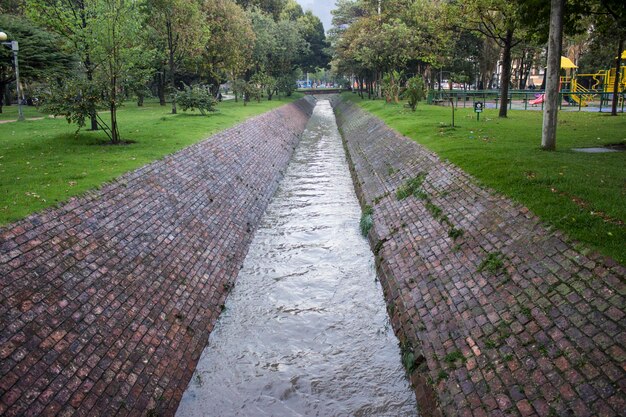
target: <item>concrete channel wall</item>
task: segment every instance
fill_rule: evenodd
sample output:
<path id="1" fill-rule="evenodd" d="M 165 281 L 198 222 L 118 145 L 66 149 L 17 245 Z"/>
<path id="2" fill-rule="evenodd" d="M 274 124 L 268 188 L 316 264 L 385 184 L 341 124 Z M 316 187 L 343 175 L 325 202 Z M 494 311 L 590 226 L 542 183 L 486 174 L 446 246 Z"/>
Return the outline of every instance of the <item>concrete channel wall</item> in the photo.
<path id="1" fill-rule="evenodd" d="M 610 259 L 581 253 L 559 233 L 550 230 L 526 208 L 477 185 L 469 175 L 389 128 L 381 121 L 350 102 L 335 98 L 334 103 L 337 119 L 351 163 L 355 185 L 361 202 L 373 208 L 373 226 L 369 234 L 393 326 L 401 342 L 404 364 L 409 370 L 422 416 L 619 416 L 626 408 L 624 362 L 626 358 L 624 323 L 625 268 Z"/>
<path id="2" fill-rule="evenodd" d="M 95 192 L 72 200 L 59 208 L 31 216 L 0 231 L 0 415 L 97 415 L 108 416 L 173 415 L 244 259 L 256 226 L 276 189 L 313 108 L 315 99 L 307 98 L 262 115 L 213 136 L 204 141 L 126 175 Z"/>

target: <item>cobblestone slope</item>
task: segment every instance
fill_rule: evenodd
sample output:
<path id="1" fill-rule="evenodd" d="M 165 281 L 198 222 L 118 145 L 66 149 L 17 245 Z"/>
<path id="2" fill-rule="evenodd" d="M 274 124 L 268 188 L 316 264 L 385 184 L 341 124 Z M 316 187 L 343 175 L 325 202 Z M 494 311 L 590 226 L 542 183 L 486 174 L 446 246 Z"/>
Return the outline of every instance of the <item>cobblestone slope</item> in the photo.
<path id="1" fill-rule="evenodd" d="M 362 202 L 373 207 L 374 225 L 369 234 L 394 327 L 403 343 L 404 361 L 413 371 L 411 375 L 422 416 L 626 416 L 625 343 L 624 320 L 625 268 L 606 258 L 579 253 L 560 233 L 550 230 L 525 208 L 476 185 L 472 178 L 451 164 L 442 162 L 431 152 L 387 127 L 379 120 L 350 103 L 335 100 L 336 113 L 353 166 L 354 179 Z"/>
<path id="2" fill-rule="evenodd" d="M 173 415 L 246 254 L 253 233 L 282 176 L 312 109 L 314 100 L 307 98 L 257 117 L 131 173 L 82 198 L 75 199 L 60 208 L 32 216 L 0 231 L 0 415 L 103 415 Z"/>

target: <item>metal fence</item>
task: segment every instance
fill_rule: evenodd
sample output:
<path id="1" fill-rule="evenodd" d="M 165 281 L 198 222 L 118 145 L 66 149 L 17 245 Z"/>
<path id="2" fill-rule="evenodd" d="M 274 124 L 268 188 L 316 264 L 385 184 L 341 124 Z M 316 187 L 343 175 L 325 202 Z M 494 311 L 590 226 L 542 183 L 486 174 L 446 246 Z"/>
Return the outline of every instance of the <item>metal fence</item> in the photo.
<path id="1" fill-rule="evenodd" d="M 426 103 L 431 104 L 449 106 L 451 102 L 458 108 L 473 107 L 474 102 L 481 101 L 486 108 L 499 108 L 501 95 L 499 90 L 429 90 Z M 596 92 L 572 92 L 564 91 L 560 93 L 560 110 L 581 111 L 610 112 L 614 93 Z M 544 103 L 542 99 L 544 92 L 540 90 L 509 90 L 508 105 L 510 109 L 531 110 L 543 110 Z M 626 92 L 620 92 L 618 99 L 618 112 L 624 112 L 626 97 Z"/>

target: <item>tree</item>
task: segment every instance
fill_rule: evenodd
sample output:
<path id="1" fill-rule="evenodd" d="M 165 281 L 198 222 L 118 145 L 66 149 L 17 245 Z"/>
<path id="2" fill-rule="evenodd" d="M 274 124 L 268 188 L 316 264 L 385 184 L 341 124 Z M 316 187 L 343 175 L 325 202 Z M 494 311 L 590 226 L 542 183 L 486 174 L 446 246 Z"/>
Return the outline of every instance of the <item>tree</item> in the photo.
<path id="1" fill-rule="evenodd" d="M 328 66 L 331 57 L 327 51 L 330 45 L 327 41 L 322 23 L 318 17 L 314 15 L 310 10 L 295 19 L 301 35 L 307 44 L 306 48 L 301 55 L 299 62 L 299 66 L 306 72 L 313 72 L 318 68 L 324 68 Z"/>
<path id="2" fill-rule="evenodd" d="M 208 40 L 209 34 L 205 18 L 200 8 L 200 3 L 195 0 L 147 0 L 148 21 L 157 36 L 165 47 L 166 59 L 168 66 L 170 87 L 174 96 L 177 90 L 176 81 L 176 74 L 179 66 L 184 60 L 200 56 Z M 172 113 L 176 115 L 176 102 L 175 97 L 172 101 Z"/>
<path id="3" fill-rule="evenodd" d="M 548 46 L 548 63 L 546 80 L 545 103 L 543 115 L 542 142 L 542 148 L 545 150 L 555 150 L 556 144 L 556 136 L 557 120 L 559 97 L 559 86 L 560 82 L 559 77 L 563 24 L 565 0 L 551 0 L 550 27 Z"/>
<path id="4" fill-rule="evenodd" d="M 141 32 L 141 19 L 139 7 L 139 2 L 133 2 L 122 0 L 94 0 L 95 20 L 92 24 L 93 34 L 91 49 L 95 60 L 98 64 L 97 77 L 102 86 L 102 90 L 110 115 L 110 139 L 113 144 L 117 144 L 121 142 L 117 120 L 117 109 L 122 102 L 119 97 L 123 81 L 129 78 L 139 63 L 146 60 L 145 51 L 139 43 Z"/>
<path id="5" fill-rule="evenodd" d="M 25 0 L 0 0 L 0 14 L 8 14 L 16 16 L 21 16 L 24 14 L 25 6 Z"/>
<path id="6" fill-rule="evenodd" d="M 238 3 L 245 8 L 249 9 L 253 8 L 257 8 L 271 16 L 275 21 L 279 21 L 284 8 L 287 4 L 288 0 L 237 0 L 237 4 Z"/>
<path id="7" fill-rule="evenodd" d="M 210 34 L 210 38 L 204 47 L 202 58 L 204 72 L 213 88 L 213 93 L 216 94 L 220 84 L 229 79 L 234 80 L 244 74 L 251 64 L 253 48 L 255 41 L 255 36 L 250 18 L 241 7 L 231 0 L 217 0 L 205 2 L 202 9 L 206 17 Z"/>
<path id="8" fill-rule="evenodd" d="M 59 37 L 36 26 L 26 18 L 3 14 L 0 18 L 0 27 L 8 34 L 10 39 L 16 39 L 19 43 L 19 69 L 23 81 L 43 80 L 47 78 L 61 77 L 76 66 L 76 61 L 73 56 L 63 51 Z M 15 80 L 15 73 L 13 65 L 12 53 L 8 48 L 0 47 L 0 113 L 1 113 L 7 86 Z"/>
<path id="9" fill-rule="evenodd" d="M 67 47 L 78 56 L 82 71 L 89 82 L 93 82 L 96 66 L 93 60 L 91 46 L 93 37 L 91 24 L 95 13 L 93 7 L 95 3 L 82 0 L 27 0 L 27 15 L 36 22 L 56 33 L 66 39 Z M 92 130 L 98 130 L 97 114 L 93 113 L 90 117 Z M 97 106 L 93 105 L 89 107 L 95 108 Z"/>
<path id="10" fill-rule="evenodd" d="M 272 17 L 258 9 L 254 8 L 248 11 L 256 37 L 252 53 L 252 65 L 247 76 L 248 80 L 254 73 L 262 73 L 275 79 L 292 74 L 297 69 L 299 56 L 306 50 L 307 44 L 299 32 L 297 22 L 286 20 L 274 21 Z"/>
<path id="11" fill-rule="evenodd" d="M 626 38 L 626 9 L 622 1 L 614 0 L 600 0 L 600 9 L 607 15 L 603 22 L 598 26 L 604 26 L 606 32 L 612 33 L 617 44 L 617 48 L 615 60 L 615 76 L 612 88 L 613 94 L 611 115 L 616 117 L 617 113 L 618 95 L 621 77 L 626 75 L 620 74 L 621 66 L 621 56 L 624 49 L 624 42 Z"/>
<path id="12" fill-rule="evenodd" d="M 500 102 L 499 117 L 507 117 L 509 87 L 511 80 L 512 49 L 522 41 L 522 37 L 516 35 L 520 28 L 520 18 L 517 13 L 519 9 L 515 3 L 505 0 L 468 0 L 461 5 L 458 15 L 468 22 L 467 28 L 493 40 L 502 50 L 502 68 L 500 84 Z"/>

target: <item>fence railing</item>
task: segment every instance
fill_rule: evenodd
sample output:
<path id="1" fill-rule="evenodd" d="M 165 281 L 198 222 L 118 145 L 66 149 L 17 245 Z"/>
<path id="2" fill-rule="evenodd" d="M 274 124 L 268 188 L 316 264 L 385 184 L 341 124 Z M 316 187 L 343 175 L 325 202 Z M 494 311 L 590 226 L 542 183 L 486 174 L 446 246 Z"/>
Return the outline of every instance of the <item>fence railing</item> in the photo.
<path id="1" fill-rule="evenodd" d="M 427 104 L 450 105 L 451 101 L 458 108 L 473 107 L 473 102 L 482 101 L 488 108 L 492 107 L 499 108 L 501 95 L 499 90 L 429 90 L 427 98 Z M 602 112 L 610 111 L 614 93 L 598 92 L 574 92 L 564 91 L 559 93 L 560 97 L 560 108 L 576 109 L 580 111 L 587 109 Z M 510 109 L 543 109 L 544 103 L 542 97 L 544 93 L 542 90 L 510 90 L 508 96 L 508 105 Z M 626 92 L 620 92 L 618 96 L 618 111 L 623 113 L 626 99 Z"/>

